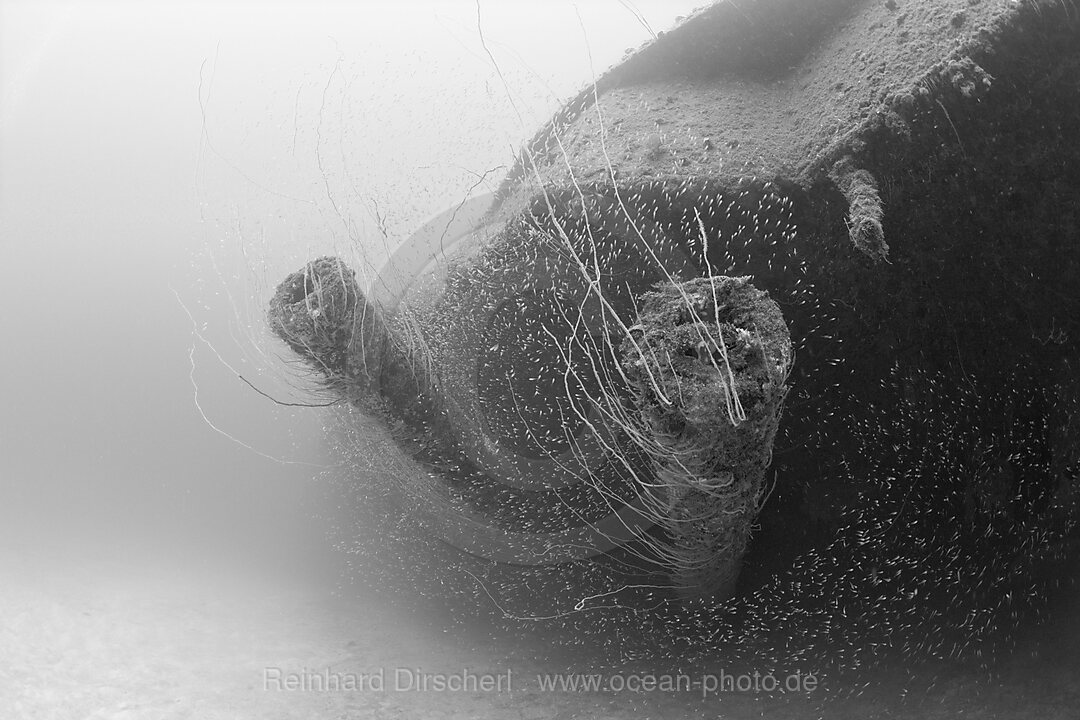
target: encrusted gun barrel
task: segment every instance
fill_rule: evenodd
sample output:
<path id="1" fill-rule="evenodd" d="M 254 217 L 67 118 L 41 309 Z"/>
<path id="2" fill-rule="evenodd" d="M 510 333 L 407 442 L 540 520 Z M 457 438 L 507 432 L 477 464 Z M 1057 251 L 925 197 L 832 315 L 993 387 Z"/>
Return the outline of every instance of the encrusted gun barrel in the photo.
<path id="1" fill-rule="evenodd" d="M 320 374 L 329 388 L 362 407 L 377 401 L 380 376 L 389 344 L 387 331 L 378 311 L 364 296 L 357 283 L 354 271 L 338 258 L 322 257 L 308 263 L 300 270 L 289 275 L 278 287 L 270 303 L 268 318 L 272 331 Z"/>
<path id="2" fill-rule="evenodd" d="M 914 407 L 940 418 L 948 403 L 935 388 L 995 388 L 1037 398 L 1055 377 L 1073 383 L 1076 350 L 1077 198 L 1079 92 L 1075 80 L 1078 23 L 1072 4 L 1046 0 L 1018 3 L 918 2 L 919 8 L 851 0 L 714 2 L 634 53 L 572 99 L 524 148 L 492 197 L 471 197 L 400 242 L 364 298 L 344 264 L 324 257 L 287 279 L 273 300 L 270 320 L 279 335 L 354 404 L 381 408 L 398 444 L 410 442 L 406 497 L 436 498 L 422 525 L 464 552 L 521 569 L 519 578 L 533 581 L 529 566 L 569 564 L 609 552 L 611 580 L 566 583 L 584 598 L 608 598 L 628 588 L 654 588 L 658 556 L 682 595 L 730 595 L 752 522 L 759 526 L 746 589 L 808 548 L 824 547 L 852 514 L 883 512 L 882 487 L 896 492 L 905 455 L 879 473 L 870 465 L 918 447 L 907 439 Z M 1030 518 L 1047 519 L 1033 497 L 1076 508 L 1071 434 L 1054 429 L 1052 474 L 1034 468 L 1032 492 L 1002 495 L 1032 502 Z M 963 485 L 958 505 L 935 478 L 925 509 L 965 506 L 958 529 L 988 506 L 982 461 L 969 474 L 942 473 Z M 860 449 L 856 430 L 883 426 L 898 437 L 871 455 Z M 776 491 L 759 512 L 774 435 L 778 454 Z M 935 546 L 919 540 L 902 549 L 904 559 L 925 557 Z M 1033 413 L 1067 429 L 1076 427 L 1068 413 Z M 1076 510 L 1062 510 L 1054 532 L 1071 532 Z M 1002 468 L 1020 458 L 994 439 Z M 781 432 L 776 429 L 786 385 L 793 387 Z M 898 507 L 914 513 L 905 493 Z"/>
<path id="3" fill-rule="evenodd" d="M 765 496 L 765 478 L 780 417 L 792 358 L 790 334 L 777 304 L 745 278 L 713 277 L 663 285 L 644 296 L 639 322 L 621 348 L 623 368 L 633 387 L 633 400 L 651 434 L 652 447 L 647 450 L 655 466 L 659 522 L 671 536 L 669 557 L 675 583 L 684 597 L 731 594 L 750 538 L 750 529 Z"/>

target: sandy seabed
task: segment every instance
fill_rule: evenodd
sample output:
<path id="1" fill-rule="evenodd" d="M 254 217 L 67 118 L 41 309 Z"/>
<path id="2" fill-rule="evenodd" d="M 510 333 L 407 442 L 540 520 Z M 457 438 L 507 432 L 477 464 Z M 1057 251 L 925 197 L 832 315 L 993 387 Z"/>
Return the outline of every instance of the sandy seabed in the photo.
<path id="1" fill-rule="evenodd" d="M 537 674 L 564 672 L 569 665 L 531 649 L 496 647 L 387 598 L 336 590 L 337 570 L 297 571 L 295 561 L 275 568 L 202 548 L 178 549 L 127 540 L 55 547 L 25 539 L 21 543 L 5 542 L 0 567 L 0 718 L 36 720 L 311 719 L 395 718 L 499 720 L 665 718 L 952 718 L 1073 718 L 1080 703 L 1080 620 L 1071 616 L 1048 625 L 992 678 L 960 673 L 941 678 L 917 697 L 898 698 L 894 688 L 856 692 L 845 698 L 720 693 L 703 700 L 697 692 L 576 692 L 540 690 Z M 439 689 L 440 676 L 449 685 L 469 677 L 462 689 Z M 421 672 L 427 676 L 427 689 L 415 689 Z M 381 675 L 381 687 L 371 687 L 373 675 Z"/>
<path id="2" fill-rule="evenodd" d="M 27 560 L 7 560 L 0 601 L 2 615 L 0 717 L 11 718 L 179 719 L 292 718 L 466 718 L 549 717 L 527 712 L 525 695 L 455 692 L 396 692 L 392 690 L 319 688 L 312 676 L 347 678 L 381 671 L 391 681 L 397 668 L 468 668 L 485 673 L 481 659 L 448 646 L 435 632 L 373 600 L 336 598 L 331 588 L 193 562 L 103 561 L 29 566 Z M 293 677 L 293 690 L 274 680 Z"/>
<path id="3" fill-rule="evenodd" d="M 61 552 L 9 546 L 0 564 L 0 717 L 44 720 L 76 718 L 130 720 L 197 718 L 201 720 L 347 718 L 597 718 L 666 717 L 687 698 L 634 697 L 595 693 L 541 692 L 534 684 L 539 667 L 524 654 L 514 656 L 476 644 L 379 597 L 342 596 L 330 577 L 304 577 L 252 567 L 194 552 L 162 552 L 134 547 L 85 548 Z M 381 674 L 383 687 L 349 687 L 348 683 Z M 455 677 L 470 678 L 463 689 L 439 689 L 439 676 L 452 685 Z M 423 673 L 428 687 L 421 691 L 404 683 L 418 684 Z M 484 689 L 485 676 L 498 685 Z M 319 687 L 330 678 L 336 687 Z"/>

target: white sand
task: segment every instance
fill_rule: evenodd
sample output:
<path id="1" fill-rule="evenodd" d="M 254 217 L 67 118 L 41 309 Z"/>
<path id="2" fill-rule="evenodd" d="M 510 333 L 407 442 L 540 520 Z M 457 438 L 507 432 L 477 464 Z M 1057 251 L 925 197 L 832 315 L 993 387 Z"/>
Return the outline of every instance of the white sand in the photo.
<path id="1" fill-rule="evenodd" d="M 0 719 L 235 720 L 398 718 L 496 720 L 654 718 L 800 718 L 820 714 L 819 697 L 794 701 L 735 693 L 702 701 L 692 693 L 661 694 L 540 692 L 535 673 L 564 671 L 523 651 L 508 653 L 418 618 L 413 612 L 374 597 L 337 597 L 327 579 L 247 566 L 241 560 L 202 551 L 178 552 L 120 542 L 48 549 L 30 541 L 0 554 Z M 1044 631 L 1043 658 L 1017 657 L 997 678 L 981 680 L 960 675 L 942 679 L 930 695 L 901 702 L 877 690 L 828 705 L 825 717 L 944 718 L 957 716 L 1012 718 L 1073 718 L 1080 701 L 1077 642 L 1080 621 L 1067 619 Z M 504 675 L 510 668 L 512 691 L 395 691 L 397 667 L 447 674 Z M 383 688 L 325 690 L 296 690 L 275 690 L 267 668 L 344 680 L 383 671 Z"/>
<path id="2" fill-rule="evenodd" d="M 62 557 L 25 548 L 0 559 L 0 718 L 41 720 L 79 718 L 136 720 L 194 718 L 202 720 L 322 718 L 630 718 L 645 705 L 670 704 L 670 699 L 539 692 L 528 678 L 539 669 L 450 635 L 377 598 L 336 598 L 328 584 L 264 573 L 190 556 L 141 557 L 130 551 L 87 550 Z M 456 691 L 396 691 L 398 667 L 435 673 L 504 676 L 509 666 L 512 692 Z M 281 668 L 284 673 L 335 674 L 339 679 L 383 672 L 383 689 L 276 690 L 269 668 Z"/>

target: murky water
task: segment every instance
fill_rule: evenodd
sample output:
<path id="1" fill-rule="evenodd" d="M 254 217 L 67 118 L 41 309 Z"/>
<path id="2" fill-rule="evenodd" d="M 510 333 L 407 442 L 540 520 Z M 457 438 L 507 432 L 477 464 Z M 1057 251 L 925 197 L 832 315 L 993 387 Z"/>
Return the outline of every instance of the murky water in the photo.
<path id="1" fill-rule="evenodd" d="M 275 282 L 321 252 L 347 252 L 377 261 L 393 244 L 476 188 L 491 189 L 512 159 L 512 151 L 574 91 L 695 3 L 624 2 L 517 6 L 452 2 L 409 6 L 408 11 L 231 7 L 167 9 L 6 5 L 0 10 L 0 226 L 3 407 L 0 422 L 0 716 L 16 718 L 389 718 L 872 717 L 1069 717 L 1080 697 L 1080 617 L 1074 590 L 1054 599 L 1046 624 L 1033 627 L 991 672 L 921 665 L 862 685 L 759 693 L 740 668 L 663 666 L 604 657 L 603 649 L 500 630 L 444 601 L 437 581 L 380 582 L 373 555 L 339 553 L 331 544 L 348 508 L 325 411 L 279 404 L 312 402 L 309 385 L 266 331 L 261 313 Z"/>

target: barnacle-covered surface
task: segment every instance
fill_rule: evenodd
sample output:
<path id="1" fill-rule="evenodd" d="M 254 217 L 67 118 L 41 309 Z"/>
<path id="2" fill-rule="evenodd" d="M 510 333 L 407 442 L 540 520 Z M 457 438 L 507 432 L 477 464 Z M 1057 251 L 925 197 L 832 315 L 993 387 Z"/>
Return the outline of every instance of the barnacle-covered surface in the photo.
<path id="1" fill-rule="evenodd" d="M 448 428 L 453 457 L 405 453 L 378 424 L 346 407 L 337 440 L 355 471 L 342 490 L 354 496 L 354 524 L 340 529 L 341 546 L 363 563 L 365 576 L 424 589 L 458 614 L 510 634 L 537 634 L 555 646 L 584 648 L 594 664 L 661 663 L 715 667 L 811 667 L 820 672 L 864 671 L 894 659 L 901 667 L 961 661 L 992 666 L 1053 600 L 1076 541 L 1080 411 L 1077 407 L 1080 156 L 1080 12 L 1071 2 L 838 2 L 814 4 L 765 1 L 715 4 L 599 79 L 533 140 L 478 228 L 435 253 L 434 267 L 381 302 L 390 329 L 413 360 L 382 380 L 384 393 L 400 393 L 411 373 L 427 378 L 435 401 L 420 401 L 403 422 L 421 437 L 430 428 Z M 636 322 L 642 292 L 710 275 L 746 276 L 777 303 L 790 332 L 794 361 L 770 470 L 776 488 L 759 515 L 736 596 L 688 605 L 677 603 L 655 549 L 666 533 L 626 514 L 583 548 L 580 533 L 630 506 L 648 463 L 615 410 L 626 396 L 612 353 Z M 465 554 L 442 541 L 485 536 Z"/>

